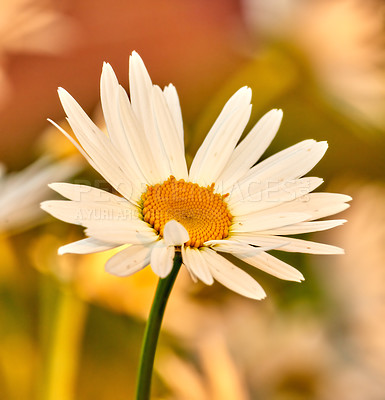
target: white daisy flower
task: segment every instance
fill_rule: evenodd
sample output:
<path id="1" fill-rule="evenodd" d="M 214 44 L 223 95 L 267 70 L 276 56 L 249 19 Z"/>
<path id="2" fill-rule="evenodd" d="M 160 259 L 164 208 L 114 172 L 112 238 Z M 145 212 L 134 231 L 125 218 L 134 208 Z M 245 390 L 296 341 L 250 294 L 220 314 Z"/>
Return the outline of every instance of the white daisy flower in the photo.
<path id="1" fill-rule="evenodd" d="M 105 62 L 101 78 L 101 101 L 108 134 L 103 133 L 90 119 L 74 99 L 63 89 L 59 88 L 60 99 L 78 142 L 65 133 L 89 162 L 114 188 L 120 195 L 115 195 L 92 187 L 54 182 L 50 187 L 71 201 L 48 201 L 41 204 L 43 209 L 63 221 L 84 226 L 88 238 L 60 247 L 59 253 L 84 254 L 103 251 L 124 245 L 123 249 L 109 259 L 105 270 L 117 276 L 128 276 L 151 264 L 153 271 L 162 279 L 171 272 L 175 252 L 181 252 L 183 263 L 195 281 L 200 280 L 209 285 L 215 280 L 244 296 L 256 299 L 265 298 L 265 292 L 253 278 L 217 252 L 231 253 L 243 261 L 279 278 L 294 281 L 301 281 L 303 277 L 300 271 L 265 252 L 274 248 L 284 251 L 320 254 L 341 254 L 344 250 L 331 246 L 283 236 L 329 229 L 342 224 L 344 220 L 315 221 L 321 218 L 340 212 L 348 207 L 349 196 L 324 193 L 310 193 L 323 182 L 320 178 L 300 178 L 311 170 L 323 156 L 327 148 L 327 143 L 305 140 L 256 164 L 276 134 L 282 118 L 281 110 L 272 110 L 261 119 L 241 142 L 237 144 L 249 119 L 251 110 L 251 89 L 243 87 L 230 98 L 199 149 L 188 171 L 185 159 L 182 116 L 176 89 L 171 84 L 163 90 L 153 84 L 141 59 L 135 51 L 130 58 L 130 98 L 119 84 L 111 66 Z"/>
<path id="2" fill-rule="evenodd" d="M 40 221 L 44 215 L 39 207 L 39 203 L 48 195 L 47 184 L 55 179 L 66 179 L 78 172 L 80 165 L 78 161 L 73 158 L 58 162 L 50 162 L 47 157 L 43 157 L 38 160 L 23 170 L 19 172 L 6 173 L 6 169 L 4 165 L 0 163 L 0 234 L 5 232 L 16 231 L 26 228 Z"/>

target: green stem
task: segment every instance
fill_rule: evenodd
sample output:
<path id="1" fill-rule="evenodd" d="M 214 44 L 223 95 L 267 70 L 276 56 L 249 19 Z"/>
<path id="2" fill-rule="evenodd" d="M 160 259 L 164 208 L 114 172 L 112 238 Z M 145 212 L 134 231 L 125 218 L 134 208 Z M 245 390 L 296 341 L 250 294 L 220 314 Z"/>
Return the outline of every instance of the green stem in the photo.
<path id="1" fill-rule="evenodd" d="M 43 389 L 40 398 L 46 400 L 71 400 L 75 398 L 75 383 L 78 364 L 79 353 L 87 311 L 87 305 L 74 294 L 69 286 L 63 285 L 57 293 L 57 302 L 53 313 L 50 314 L 52 318 L 49 325 L 50 333 L 49 337 L 45 338 L 47 347 L 46 349 L 43 382 Z"/>
<path id="2" fill-rule="evenodd" d="M 159 280 L 149 316 L 145 330 L 141 353 L 138 375 L 137 382 L 137 387 L 136 400 L 150 400 L 151 382 L 152 374 L 156 348 L 162 321 L 167 302 L 178 273 L 182 263 L 181 253 L 176 253 L 174 260 L 173 269 L 167 277 Z"/>

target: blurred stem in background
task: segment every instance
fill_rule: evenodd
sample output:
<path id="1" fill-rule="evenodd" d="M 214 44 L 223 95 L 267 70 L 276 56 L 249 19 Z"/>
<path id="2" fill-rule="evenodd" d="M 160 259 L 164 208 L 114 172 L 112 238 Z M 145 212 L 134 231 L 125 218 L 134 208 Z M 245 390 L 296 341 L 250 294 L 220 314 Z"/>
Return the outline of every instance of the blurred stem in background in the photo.
<path id="1" fill-rule="evenodd" d="M 180 253 L 176 253 L 174 259 L 173 269 L 167 277 L 159 280 L 158 284 L 147 323 L 144 335 L 138 371 L 137 386 L 136 400 L 149 400 L 150 398 L 152 373 L 156 349 L 162 321 L 168 299 L 174 284 L 182 263 L 182 258 Z"/>
<path id="2" fill-rule="evenodd" d="M 58 287 L 57 283 L 51 278 L 47 276 L 42 276 L 41 323 L 41 338 L 44 351 L 43 358 L 40 394 L 39 399 L 44 400 L 73 400 L 75 397 L 75 383 L 78 370 L 79 356 L 81 353 L 81 345 L 87 311 L 87 304 L 77 297 L 69 285 L 63 283 Z"/>
<path id="3" fill-rule="evenodd" d="M 1 256 L 0 265 L 0 359 L 0 398 L 17 400 L 30 398 L 34 389 L 37 354 L 32 335 L 32 314 L 26 305 L 32 303 L 29 294 L 30 275 L 21 269 L 21 264 L 11 239 L 0 232 L 0 252 Z"/>

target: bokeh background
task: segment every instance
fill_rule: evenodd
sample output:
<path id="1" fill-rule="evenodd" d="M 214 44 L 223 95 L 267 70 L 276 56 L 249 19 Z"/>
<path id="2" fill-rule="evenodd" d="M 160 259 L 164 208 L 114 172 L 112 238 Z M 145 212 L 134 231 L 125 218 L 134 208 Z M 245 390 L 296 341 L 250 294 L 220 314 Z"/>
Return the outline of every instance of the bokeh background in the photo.
<path id="1" fill-rule="evenodd" d="M 55 91 L 59 85 L 67 89 L 100 124 L 99 81 L 103 60 L 111 63 L 122 83 L 127 87 L 129 54 L 135 49 L 142 56 L 154 82 L 162 86 L 172 82 L 178 89 L 183 112 L 188 159 L 192 157 L 227 99 L 240 87 L 248 84 L 253 91 L 251 127 L 269 108 L 283 108 L 285 119 L 268 155 L 306 138 L 328 140 L 330 148 L 312 174 L 326 179 L 322 189 L 352 195 L 352 207 L 339 216 L 350 221 L 344 226 L 308 237 L 346 248 L 346 256 L 278 255 L 301 270 L 307 279 L 302 284 L 284 282 L 243 265 L 264 287 L 269 297 L 260 302 L 245 299 L 216 284 L 212 287 L 193 283 L 184 271 L 179 276 L 167 310 L 156 359 L 153 392 L 155 400 L 364 400 L 385 399 L 385 70 L 384 35 L 385 5 L 382 0 L 199 0 L 94 1 L 0 0 L 0 161 L 10 171 L 19 171 L 43 156 L 51 158 L 42 162 L 61 167 L 38 181 L 62 180 L 91 183 L 109 188 L 81 159 L 68 141 L 45 121 L 48 117 L 64 125 L 64 114 Z M 34 168 L 10 184 L 0 180 L 0 314 L 0 399 L 19 400 L 133 399 L 141 339 L 157 280 L 149 268 L 127 279 L 108 276 L 102 268 L 110 254 L 57 256 L 57 247 L 82 237 L 82 230 L 39 213 L 37 196 L 27 195 L 24 202 L 14 201 L 13 215 L 20 217 L 31 210 L 34 217 L 13 226 L 1 197 L 26 186 L 36 174 Z M 41 187 L 35 193 L 50 199 L 55 196 Z M 69 158 L 72 166 L 62 173 Z"/>

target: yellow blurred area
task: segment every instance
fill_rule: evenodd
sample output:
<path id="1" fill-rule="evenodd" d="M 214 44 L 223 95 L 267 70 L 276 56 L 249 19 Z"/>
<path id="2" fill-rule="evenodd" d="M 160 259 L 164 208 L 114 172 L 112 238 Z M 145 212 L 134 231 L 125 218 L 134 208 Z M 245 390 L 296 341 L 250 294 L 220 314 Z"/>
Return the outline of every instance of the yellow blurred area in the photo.
<path id="1" fill-rule="evenodd" d="M 283 123 L 267 154 L 273 153 L 306 138 L 329 141 L 329 152 L 311 174 L 326 179 L 321 190 L 350 194 L 353 198 L 352 208 L 337 217 L 349 219 L 347 225 L 308 237 L 345 248 L 346 256 L 278 255 L 304 273 L 306 281 L 301 284 L 282 282 L 252 268 L 246 269 L 265 287 L 268 297 L 260 303 L 243 298 L 215 284 L 211 287 L 193 282 L 183 267 L 167 307 L 155 363 L 153 398 L 159 400 L 330 400 L 380 400 L 385 398 L 385 318 L 385 243 L 385 110 L 384 3 L 380 0 L 234 0 L 138 2 L 119 0 L 115 2 L 20 0 L 14 2 L 0 0 L 0 161 L 12 171 L 24 168 L 44 153 L 61 160 L 77 152 L 69 141 L 45 120 L 50 117 L 69 131 L 55 90 L 62 85 L 100 125 L 99 80 L 103 60 L 111 63 L 124 87 L 128 83 L 128 55 L 135 49 L 141 54 L 154 82 L 162 86 L 172 82 L 178 91 L 184 116 L 186 157 L 191 160 L 229 96 L 244 84 L 253 88 L 253 109 L 249 128 L 270 108 L 283 108 Z M 90 255 L 56 255 L 59 246 L 84 237 L 79 229 L 45 215 L 39 225 L 13 233 L 0 229 L 0 400 L 113 400 L 132 399 L 143 331 L 158 280 L 150 268 L 123 279 L 105 273 L 104 264 L 114 251 Z M 86 182 L 111 189 L 88 165 L 71 182 Z"/>

